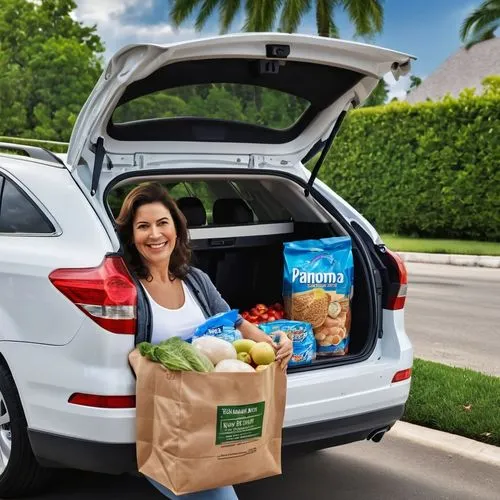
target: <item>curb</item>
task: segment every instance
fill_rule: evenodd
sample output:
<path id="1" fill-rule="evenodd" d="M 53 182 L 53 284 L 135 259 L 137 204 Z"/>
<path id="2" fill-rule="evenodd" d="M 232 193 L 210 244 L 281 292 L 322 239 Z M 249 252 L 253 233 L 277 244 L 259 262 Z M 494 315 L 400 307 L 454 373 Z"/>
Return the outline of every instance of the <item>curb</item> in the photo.
<path id="1" fill-rule="evenodd" d="M 401 421 L 397 421 L 387 435 L 411 441 L 417 444 L 431 447 L 469 459 L 489 464 L 500 468 L 500 447 L 487 444 L 460 436 L 432 429 Z"/>
<path id="2" fill-rule="evenodd" d="M 411 252 L 397 252 L 405 262 L 454 265 L 459 266 L 494 268 L 500 268 L 500 257 L 495 256 L 477 255 L 449 254 L 439 254 Z"/>

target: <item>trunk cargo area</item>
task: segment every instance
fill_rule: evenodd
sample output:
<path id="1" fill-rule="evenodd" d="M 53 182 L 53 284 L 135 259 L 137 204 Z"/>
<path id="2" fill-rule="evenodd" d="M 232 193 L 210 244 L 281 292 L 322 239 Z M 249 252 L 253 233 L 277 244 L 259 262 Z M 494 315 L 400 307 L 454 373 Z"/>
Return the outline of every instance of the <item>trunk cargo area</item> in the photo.
<path id="1" fill-rule="evenodd" d="M 331 225 L 326 223 L 300 223 L 294 222 L 292 233 L 217 239 L 213 248 L 214 240 L 196 240 L 192 241 L 193 251 L 193 264 L 208 274 L 221 294 L 231 307 L 241 311 L 249 309 L 258 303 L 269 304 L 282 301 L 283 271 L 284 267 L 283 246 L 284 242 L 308 239 L 315 239 L 336 236 L 332 231 Z M 372 317 L 367 312 L 371 300 L 367 282 L 362 270 L 360 253 L 354 245 L 353 249 L 354 267 L 354 294 L 352 302 L 352 321 L 350 335 L 349 353 L 345 358 L 360 354 L 365 348 L 373 330 Z"/>
<path id="2" fill-rule="evenodd" d="M 284 247 L 285 242 L 345 236 L 351 236 L 354 268 L 354 274 L 348 354 L 317 358 L 313 363 L 313 367 L 362 361 L 368 357 L 374 348 L 381 327 L 379 310 L 381 304 L 374 278 L 373 266 L 364 243 L 351 225 L 347 224 L 333 206 L 327 207 L 329 201 L 304 196 L 304 186 L 297 180 L 272 173 L 244 175 L 227 173 L 223 177 L 218 173 L 182 175 L 177 172 L 153 179 L 164 184 L 183 212 L 189 228 L 192 253 L 192 265 L 206 272 L 230 307 L 244 312 L 260 303 L 268 305 L 278 302 L 283 303 Z M 118 213 L 124 194 L 134 186 L 148 179 L 131 176 L 118 185 L 113 212 Z M 293 369 L 309 370 L 312 365 L 304 365 Z"/>

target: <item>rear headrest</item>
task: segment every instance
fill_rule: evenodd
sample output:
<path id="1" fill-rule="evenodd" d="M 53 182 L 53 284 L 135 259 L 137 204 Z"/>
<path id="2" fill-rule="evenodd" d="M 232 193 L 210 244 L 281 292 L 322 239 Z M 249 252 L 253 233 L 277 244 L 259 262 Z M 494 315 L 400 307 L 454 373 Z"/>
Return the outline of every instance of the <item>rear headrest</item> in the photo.
<path id="1" fill-rule="evenodd" d="M 216 200 L 213 206 L 213 224 L 237 224 L 253 222 L 253 215 L 252 211 L 242 199 L 236 198 L 232 199 L 220 199 Z"/>
<path id="2" fill-rule="evenodd" d="M 197 226 L 202 226 L 206 224 L 206 211 L 200 199 L 193 197 L 184 197 L 177 200 L 177 204 L 179 208 L 183 213 L 187 221 L 188 227 Z"/>

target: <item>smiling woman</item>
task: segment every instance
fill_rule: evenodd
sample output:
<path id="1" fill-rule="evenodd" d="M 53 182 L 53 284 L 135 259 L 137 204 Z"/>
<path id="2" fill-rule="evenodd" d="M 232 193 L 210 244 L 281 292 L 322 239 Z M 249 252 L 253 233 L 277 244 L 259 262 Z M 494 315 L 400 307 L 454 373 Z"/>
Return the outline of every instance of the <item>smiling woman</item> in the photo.
<path id="1" fill-rule="evenodd" d="M 155 344 L 173 337 L 179 337 L 190 341 L 195 330 L 208 317 L 229 310 L 229 306 L 221 296 L 207 275 L 200 270 L 189 265 L 191 253 L 189 247 L 187 224 L 185 218 L 166 189 L 158 183 L 144 183 L 137 186 L 126 196 L 116 221 L 124 248 L 128 265 L 139 280 L 144 290 L 150 306 L 152 324 L 150 341 Z M 243 337 L 259 342 L 269 343 L 276 352 L 276 357 L 284 371 L 292 354 L 292 341 L 282 332 L 277 332 L 280 337 L 279 344 L 257 327 L 239 316 L 235 324 Z M 232 487 L 226 487 L 189 495 L 189 498 L 201 500 L 233 500 L 237 498 Z M 167 497 L 174 499 L 179 498 L 166 488 L 150 479 L 151 483 Z"/>
<path id="2" fill-rule="evenodd" d="M 184 217 L 174 201 L 163 187 L 157 184 L 149 184 L 146 189 L 144 185 L 139 185 L 128 194 L 124 201 L 116 221 L 129 265 L 138 278 L 152 281 L 151 270 L 145 262 L 153 264 L 166 261 L 169 274 L 172 278 L 184 279 L 188 271 L 188 264 L 191 254 L 188 244 L 188 235 Z"/>

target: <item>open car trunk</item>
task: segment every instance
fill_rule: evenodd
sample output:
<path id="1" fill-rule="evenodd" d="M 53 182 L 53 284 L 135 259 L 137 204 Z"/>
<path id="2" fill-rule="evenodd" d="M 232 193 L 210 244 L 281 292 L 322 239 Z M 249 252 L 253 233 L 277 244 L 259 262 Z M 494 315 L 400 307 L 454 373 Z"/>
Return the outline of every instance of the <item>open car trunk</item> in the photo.
<path id="1" fill-rule="evenodd" d="M 283 246 L 284 242 L 337 236 L 329 223 L 304 223 L 298 222 L 290 226 L 291 232 L 264 236 L 221 239 L 218 243 L 223 247 L 210 247 L 210 240 L 193 240 L 194 257 L 193 264 L 205 271 L 209 275 L 219 291 L 231 307 L 247 311 L 257 303 L 270 304 L 282 301 L 283 271 L 284 267 Z M 354 267 L 354 294 L 352 304 L 352 319 L 349 348 L 350 357 L 363 353 L 370 343 L 373 326 L 370 322 L 373 318 L 367 312 L 370 307 L 371 295 L 361 262 L 362 258 L 358 249 L 353 247 Z"/>
<path id="2" fill-rule="evenodd" d="M 124 195 L 134 186 L 146 179 L 160 182 L 167 187 L 185 215 L 188 224 L 193 252 L 192 264 L 206 272 L 229 305 L 242 311 L 247 310 L 259 303 L 270 304 L 283 301 L 282 294 L 284 263 L 283 242 L 350 235 L 352 242 L 354 265 L 354 293 L 351 307 L 352 317 L 350 333 L 349 354 L 330 358 L 318 358 L 313 364 L 294 368 L 301 370 L 337 363 L 347 363 L 366 359 L 373 350 L 380 329 L 379 318 L 380 298 L 374 285 L 372 267 L 364 244 L 351 227 L 327 200 L 317 201 L 315 191 L 308 197 L 304 196 L 305 181 L 278 173 L 244 174 L 226 172 L 222 174 L 173 174 L 145 178 L 129 177 L 117 184 L 110 197 L 110 214 L 117 213 Z"/>

